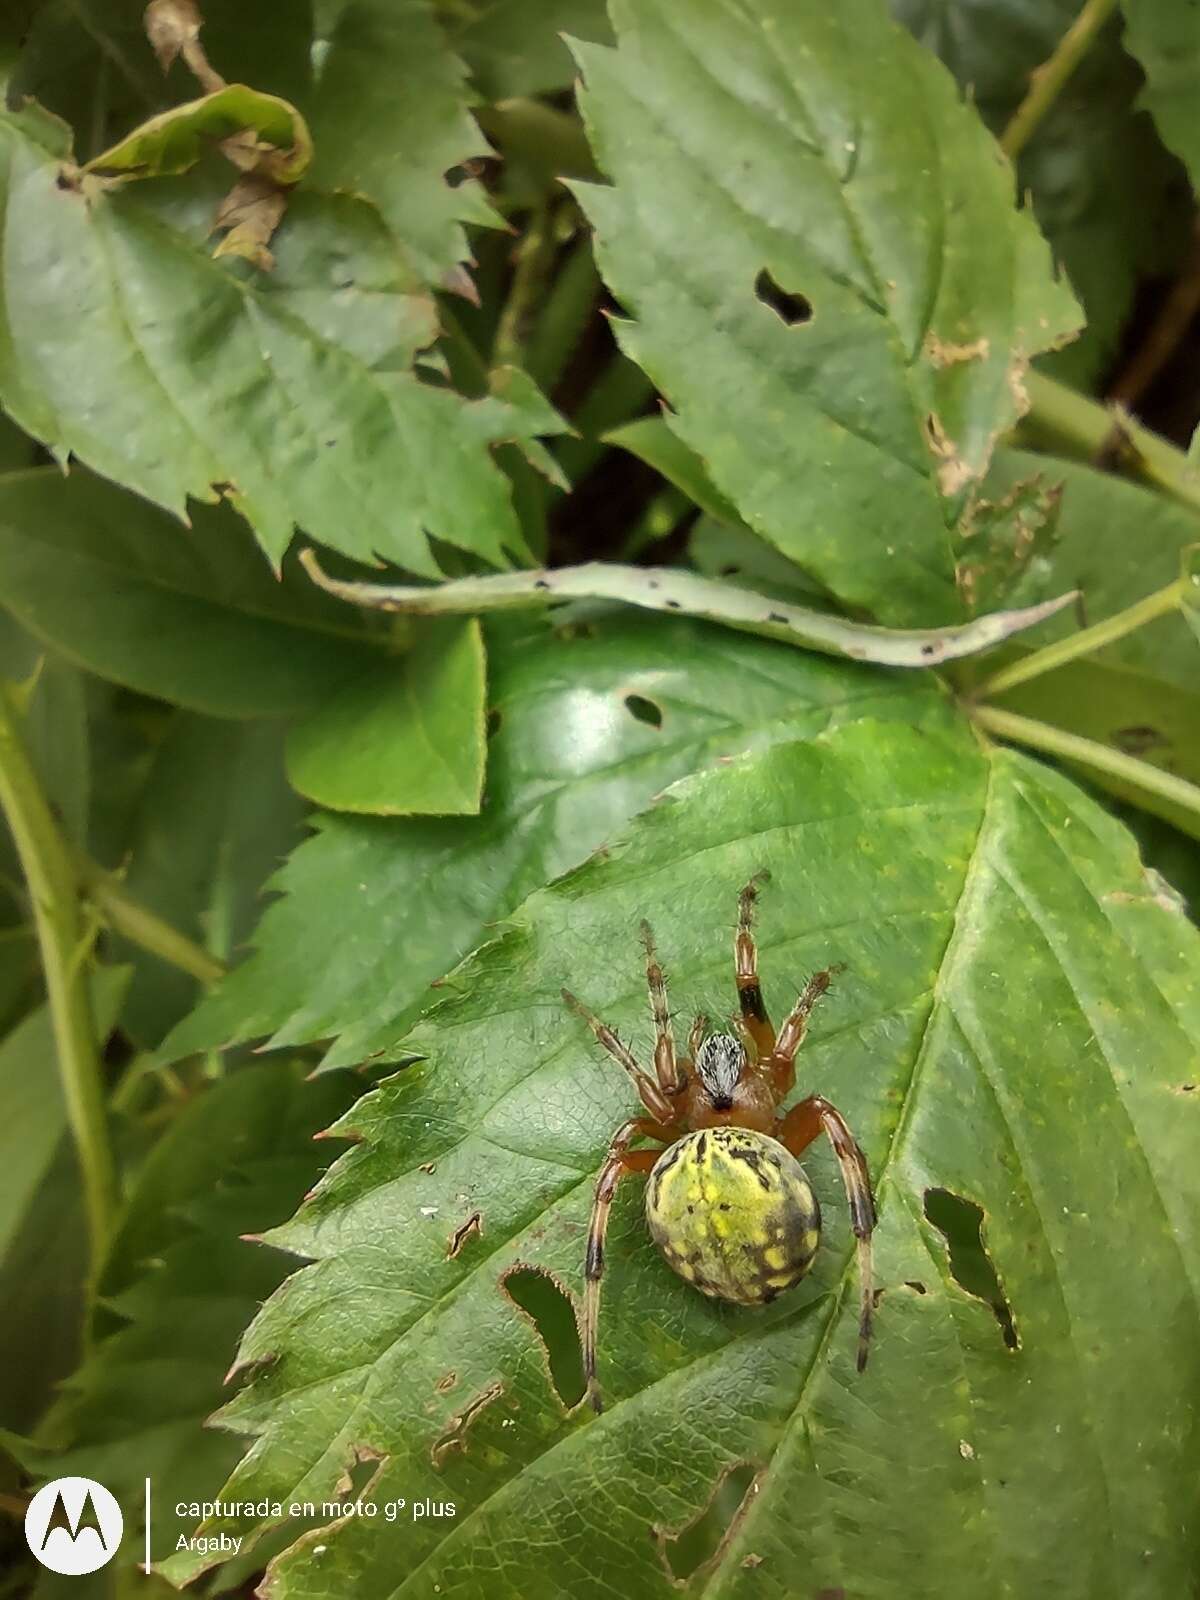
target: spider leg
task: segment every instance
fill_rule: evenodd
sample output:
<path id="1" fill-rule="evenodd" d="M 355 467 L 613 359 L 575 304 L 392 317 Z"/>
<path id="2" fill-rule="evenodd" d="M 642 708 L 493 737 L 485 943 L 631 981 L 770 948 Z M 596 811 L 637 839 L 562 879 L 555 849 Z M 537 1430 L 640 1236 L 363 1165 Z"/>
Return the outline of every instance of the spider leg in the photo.
<path id="1" fill-rule="evenodd" d="M 603 1048 L 621 1065 L 631 1078 L 644 1106 L 659 1123 L 671 1123 L 676 1113 L 660 1088 L 640 1067 L 629 1049 L 618 1037 L 616 1033 L 605 1024 L 571 992 L 565 988 L 560 991 L 566 1005 L 588 1025 Z"/>
<path id="2" fill-rule="evenodd" d="M 828 1135 L 840 1167 L 856 1242 L 861 1290 L 857 1368 L 861 1372 L 866 1366 L 871 1335 L 874 1305 L 871 1235 L 877 1221 L 867 1161 L 842 1114 L 823 1097 L 814 1094 L 799 1103 L 776 1123 L 774 1136 L 797 1156 L 823 1132 Z"/>
<path id="3" fill-rule="evenodd" d="M 698 1013 L 695 1019 L 689 1034 L 688 1047 L 689 1058 L 694 1061 L 709 1027 L 709 1018 L 706 1014 Z"/>
<path id="4" fill-rule="evenodd" d="M 652 932 L 648 923 L 644 919 L 639 927 L 646 954 L 646 975 L 656 1035 L 654 1058 L 655 1071 L 659 1086 L 667 1094 L 676 1094 L 685 1086 L 686 1077 L 677 1062 L 664 973 L 658 960 Z"/>
<path id="5" fill-rule="evenodd" d="M 739 891 L 739 912 L 735 941 L 735 975 L 740 1007 L 742 1027 L 753 1041 L 759 1059 L 766 1059 L 776 1047 L 776 1037 L 763 1001 L 757 966 L 757 950 L 752 931 L 753 912 L 760 884 L 769 878 L 767 871 L 760 871 Z"/>
<path id="6" fill-rule="evenodd" d="M 594 1196 L 586 1250 L 583 1331 L 583 1356 L 588 1398 L 594 1411 L 598 1413 L 603 1409 L 596 1372 L 596 1350 L 601 1281 L 604 1267 L 604 1246 L 612 1200 L 621 1177 L 626 1173 L 649 1172 L 661 1154 L 660 1150 L 630 1151 L 628 1147 L 633 1138 L 643 1134 L 665 1142 L 669 1136 L 661 1127 L 644 1119 L 631 1119 L 620 1128 L 611 1140 L 606 1160 L 598 1178 Z"/>
<path id="7" fill-rule="evenodd" d="M 811 977 L 781 1026 L 769 1063 L 773 1078 L 776 1095 L 780 1099 L 790 1091 L 795 1082 L 795 1069 L 794 1058 L 803 1043 L 810 1015 L 817 1003 L 830 987 L 834 975 L 841 968 L 833 968 L 818 972 Z"/>

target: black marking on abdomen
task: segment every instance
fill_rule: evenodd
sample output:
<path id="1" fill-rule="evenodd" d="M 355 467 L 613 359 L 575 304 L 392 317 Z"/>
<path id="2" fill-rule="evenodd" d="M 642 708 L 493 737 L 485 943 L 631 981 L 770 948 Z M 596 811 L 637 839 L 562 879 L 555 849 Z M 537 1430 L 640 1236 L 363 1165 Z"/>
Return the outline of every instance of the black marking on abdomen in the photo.
<path id="1" fill-rule="evenodd" d="M 597 1239 L 589 1238 L 587 1248 L 585 1266 L 585 1277 L 592 1279 L 597 1279 L 601 1276 L 603 1269 L 603 1247 Z"/>
<path id="2" fill-rule="evenodd" d="M 760 1154 L 756 1150 L 734 1147 L 727 1150 L 730 1159 L 740 1161 L 749 1166 L 765 1191 L 771 1192 L 773 1186 L 769 1178 L 763 1170 Z"/>

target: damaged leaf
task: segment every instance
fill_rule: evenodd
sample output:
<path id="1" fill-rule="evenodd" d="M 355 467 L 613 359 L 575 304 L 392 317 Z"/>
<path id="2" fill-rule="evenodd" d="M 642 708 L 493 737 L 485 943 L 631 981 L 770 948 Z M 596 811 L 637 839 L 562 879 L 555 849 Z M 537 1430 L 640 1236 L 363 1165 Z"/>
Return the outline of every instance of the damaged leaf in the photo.
<path id="1" fill-rule="evenodd" d="M 1200 1446 L 1200 1198 L 1190 1084 L 1200 1039 L 1200 931 L 1148 893 L 1132 837 L 1061 775 L 1009 751 L 984 746 L 967 730 L 856 723 L 810 741 L 786 743 L 680 783 L 590 862 L 528 898 L 439 991 L 441 1002 L 392 1052 L 408 1066 L 370 1091 L 332 1132 L 355 1141 L 274 1242 L 311 1259 L 266 1305 L 246 1335 L 240 1359 L 260 1366 L 220 1419 L 254 1441 L 221 1497 L 246 1503 L 321 1496 L 364 1449 L 380 1459 L 372 1497 L 453 1500 L 456 1518 L 397 1526 L 350 1517 L 325 1530 L 319 1579 L 303 1540 L 269 1567 L 273 1596 L 474 1594 L 528 1600 L 529 1563 L 496 1552 L 553 1549 L 535 1588 L 547 1600 L 673 1597 L 677 1571 L 703 1570 L 707 1593 L 749 1598 L 770 1578 L 781 1594 L 906 1595 L 919 1571 L 923 1600 L 961 1600 L 965 1572 L 979 1594 L 1045 1595 L 1062 1600 L 1186 1593 L 1200 1548 L 1193 1505 L 1177 1493 Z M 514 1269 L 543 1269 L 579 1295 L 591 1191 L 611 1133 L 632 1110 L 629 1083 L 561 1004 L 566 980 L 641 1053 L 651 1039 L 638 920 L 652 920 L 677 1016 L 724 1013 L 733 994 L 732 917 L 738 887 L 765 866 L 757 927 L 765 1001 L 777 1017 L 813 969 L 840 962 L 841 978 L 812 1020 L 798 1093 L 817 1088 L 842 1109 L 868 1155 L 878 1199 L 876 1337 L 866 1372 L 855 1373 L 854 1252 L 834 1157 L 818 1143 L 805 1160 L 824 1211 L 824 1243 L 810 1278 L 764 1311 L 708 1302 L 668 1269 L 646 1234 L 637 1182 L 620 1186 L 609 1232 L 598 1360 L 610 1407 L 599 1419 L 564 1411 L 537 1335 L 503 1289 Z M 968 1198 L 1019 1338 L 1013 1344 L 923 1200 L 930 1189 Z M 467 1189 L 488 1224 L 481 1246 L 449 1258 L 440 1223 Z M 254 1516 L 214 1518 L 202 1531 L 253 1538 L 264 1526 Z M 734 1500 L 723 1529 L 703 1521 L 723 1482 Z M 181 1552 L 164 1569 L 176 1582 L 195 1574 L 205 1558 Z"/>
<path id="2" fill-rule="evenodd" d="M 798 10 L 770 0 L 699 0 L 683 14 L 667 0 L 635 5 L 615 0 L 616 50 L 581 46 L 582 108 L 597 160 L 613 186 L 576 186 L 595 228 L 599 268 L 629 315 L 614 326 L 624 351 L 644 367 L 670 403 L 669 426 L 705 462 L 713 483 L 747 523 L 846 602 L 894 625 L 928 624 L 964 614 L 955 580 L 954 525 L 987 468 L 997 438 L 1028 406 L 1021 378 L 1030 358 L 1072 336 L 1081 318 L 1031 218 L 1016 208 L 1011 170 L 945 70 L 889 19 L 880 0 Z M 776 305 L 764 303 L 755 286 L 768 280 Z M 798 308 L 781 321 L 778 303 Z"/>
<path id="3" fill-rule="evenodd" d="M 283 184 L 295 183 L 304 173 L 312 157 L 312 140 L 303 117 L 287 101 L 235 83 L 149 119 L 119 143 L 87 163 L 82 171 L 106 177 L 148 178 L 187 172 L 211 144 L 230 145 L 229 156 L 238 166 L 259 170 Z M 237 137 L 250 133 L 253 139 Z"/>
<path id="4" fill-rule="evenodd" d="M 289 188 L 302 177 L 312 157 L 312 141 L 303 118 L 287 101 L 240 85 L 221 85 L 202 99 L 176 107 L 146 122 L 116 146 L 89 162 L 83 171 L 114 181 L 175 175 L 190 170 L 210 146 L 216 145 L 227 159 L 245 174 L 217 207 L 212 230 L 226 232 L 214 255 L 236 255 L 267 271 L 275 265 L 268 245 L 286 210 Z"/>
<path id="5" fill-rule="evenodd" d="M 265 911 L 249 956 L 180 1027 L 165 1048 L 172 1056 L 266 1035 L 276 1045 L 334 1038 L 324 1065 L 350 1065 L 394 1043 L 414 1016 L 437 998 L 429 985 L 481 941 L 533 888 L 584 860 L 667 784 L 689 772 L 785 737 L 802 737 L 859 716 L 924 720 L 940 716 L 940 697 L 932 681 L 839 663 L 684 620 L 627 615 L 597 620 L 586 638 L 543 631 L 493 641 L 490 651 L 488 783 L 479 820 L 320 816 L 316 834 L 294 853 L 272 883 L 281 896 Z M 661 730 L 638 720 L 627 703 L 640 696 L 660 708 Z"/>
<path id="6" fill-rule="evenodd" d="M 198 45 L 203 19 L 197 0 L 151 0 L 144 13 L 145 33 L 160 67 L 165 74 L 182 54 L 198 77 L 202 77 L 204 70 L 211 71 Z M 205 85 L 206 88 L 219 86 L 219 82 Z"/>
<path id="7" fill-rule="evenodd" d="M 472 117 L 465 67 L 449 49 L 429 0 L 342 0 L 331 11 L 336 20 L 322 46 L 309 118 L 317 148 L 311 180 L 324 187 L 360 193 L 371 200 L 432 284 L 454 288 L 470 255 L 462 224 L 500 225 L 476 178 L 450 183 L 447 177 L 492 152 Z"/>
<path id="8" fill-rule="evenodd" d="M 383 556 L 410 572 L 440 577 L 429 535 L 499 566 L 511 565 L 526 548 L 507 480 L 490 453 L 503 440 L 529 445 L 564 426 L 546 401 L 511 403 L 492 394 L 471 402 L 378 355 L 410 337 L 413 275 L 392 245 L 386 299 L 374 299 L 370 325 L 355 311 L 363 299 L 354 267 L 367 254 L 373 274 L 384 271 L 376 214 L 350 197 L 307 196 L 271 242 L 288 292 L 276 292 L 272 275 L 249 276 L 209 257 L 208 234 L 219 195 L 200 173 L 105 191 L 91 178 L 80 188 L 60 182 L 69 146 L 67 129 L 55 119 L 29 108 L 0 115 L 0 193 L 9 217 L 0 248 L 5 290 L 0 307 L 0 397 L 17 421 L 62 460 L 71 455 L 184 518 L 188 499 L 228 498 L 251 524 L 268 556 L 278 565 L 298 524 L 333 548 L 371 563 Z M 329 227 L 343 231 L 331 255 Z"/>
<path id="9" fill-rule="evenodd" d="M 1044 566 L 1055 541 L 1062 491 L 1040 472 L 1014 483 L 1006 492 L 989 499 L 982 493 L 972 497 L 955 531 L 959 556 L 956 573 L 959 590 L 970 614 L 988 613 L 1006 601 L 1022 578 L 1039 562 Z"/>

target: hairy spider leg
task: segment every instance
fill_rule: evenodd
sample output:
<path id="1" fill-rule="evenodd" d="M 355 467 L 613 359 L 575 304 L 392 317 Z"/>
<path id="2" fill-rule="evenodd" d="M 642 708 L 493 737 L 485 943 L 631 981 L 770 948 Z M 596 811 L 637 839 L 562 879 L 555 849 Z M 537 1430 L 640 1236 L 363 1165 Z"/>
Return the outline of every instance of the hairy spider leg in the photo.
<path id="1" fill-rule="evenodd" d="M 627 1173 L 649 1173 L 661 1154 L 660 1150 L 631 1151 L 627 1147 L 636 1136 L 645 1135 L 666 1143 L 677 1135 L 646 1119 L 630 1119 L 613 1136 L 595 1190 L 586 1251 L 583 1332 L 583 1356 L 588 1399 L 594 1411 L 599 1414 L 603 1410 L 596 1370 L 597 1334 L 601 1283 L 604 1267 L 604 1246 L 612 1200 L 621 1177 Z"/>
<path id="2" fill-rule="evenodd" d="M 866 1158 L 841 1113 L 822 1096 L 813 1095 L 798 1103 L 776 1125 L 774 1137 L 797 1157 L 823 1132 L 829 1137 L 838 1161 L 846 1193 L 857 1252 L 861 1294 L 857 1359 L 857 1371 L 863 1371 L 867 1363 L 874 1308 L 873 1271 L 871 1235 L 877 1221 Z"/>
<path id="3" fill-rule="evenodd" d="M 740 1030 L 752 1041 L 757 1058 L 762 1062 L 770 1057 L 776 1046 L 776 1036 L 764 1003 L 758 973 L 756 946 L 752 931 L 753 916 L 759 885 L 770 878 L 765 870 L 755 874 L 740 892 L 738 900 L 739 912 L 735 940 L 735 973 L 740 1009 Z"/>
<path id="4" fill-rule="evenodd" d="M 643 920 L 640 925 L 641 938 L 646 952 L 646 976 L 656 1037 L 654 1056 L 655 1072 L 659 1086 L 667 1094 L 678 1094 L 686 1084 L 686 1074 L 677 1062 L 664 973 L 658 960 L 652 931 L 648 922 Z"/>
<path id="5" fill-rule="evenodd" d="M 819 1000 L 828 991 L 838 967 L 817 972 L 811 977 L 782 1024 L 768 1063 L 777 1100 L 781 1100 L 795 1085 L 795 1056 L 803 1043 L 811 1013 Z"/>
<path id="6" fill-rule="evenodd" d="M 630 1077 L 645 1107 L 659 1123 L 668 1123 L 675 1117 L 675 1111 L 661 1089 L 640 1067 L 630 1051 L 618 1037 L 615 1031 L 607 1026 L 571 992 L 565 988 L 560 991 L 566 1005 L 587 1024 L 601 1045 L 624 1069 Z"/>
<path id="7" fill-rule="evenodd" d="M 709 1018 L 707 1014 L 698 1013 L 694 1020 L 689 1034 L 688 1047 L 688 1052 L 690 1060 L 694 1061 L 697 1054 L 709 1029 Z"/>

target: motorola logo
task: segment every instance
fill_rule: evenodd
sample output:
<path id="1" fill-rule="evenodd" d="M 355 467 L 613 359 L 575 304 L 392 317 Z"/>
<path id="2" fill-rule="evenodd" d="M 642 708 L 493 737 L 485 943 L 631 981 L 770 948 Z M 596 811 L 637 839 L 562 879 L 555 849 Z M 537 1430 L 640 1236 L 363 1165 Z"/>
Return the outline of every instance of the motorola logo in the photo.
<path id="1" fill-rule="evenodd" d="M 37 1491 L 27 1509 L 24 1526 L 26 1541 L 37 1560 L 51 1571 L 65 1575 L 82 1575 L 96 1571 L 112 1559 L 122 1539 L 123 1516 L 115 1497 L 101 1484 L 87 1477 L 69 1476 L 54 1480 Z"/>

